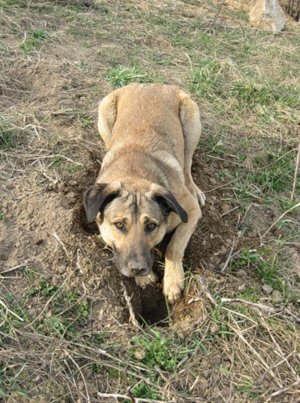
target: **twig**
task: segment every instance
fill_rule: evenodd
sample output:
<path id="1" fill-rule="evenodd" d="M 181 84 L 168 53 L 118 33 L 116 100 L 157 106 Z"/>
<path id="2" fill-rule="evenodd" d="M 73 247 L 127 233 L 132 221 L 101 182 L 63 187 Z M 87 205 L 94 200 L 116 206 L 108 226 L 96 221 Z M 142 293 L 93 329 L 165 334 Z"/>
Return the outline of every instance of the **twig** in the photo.
<path id="1" fill-rule="evenodd" d="M 269 334 L 269 335 L 273 342 L 276 346 L 279 354 L 283 360 L 289 368 L 297 380 L 299 383 L 300 381 L 300 379 L 296 372 L 288 360 L 288 357 L 285 357 L 285 356 L 280 346 L 277 342 L 273 335 L 264 319 L 260 313 L 261 319 L 262 321 Z M 290 354 L 292 354 L 291 352 Z"/>
<path id="2" fill-rule="evenodd" d="M 71 260 L 68 252 L 64 244 L 58 236 L 56 232 L 55 232 L 52 234 L 53 236 L 58 242 L 62 247 L 69 261 Z"/>
<path id="3" fill-rule="evenodd" d="M 294 199 L 294 195 L 295 193 L 297 181 L 297 177 L 300 172 L 299 173 L 300 167 L 300 139 L 299 142 L 297 154 L 295 166 L 294 177 L 292 190 L 290 200 L 292 201 Z"/>
<path id="4" fill-rule="evenodd" d="M 104 393 L 98 392 L 98 396 L 101 397 L 107 398 L 122 399 L 129 399 L 131 398 L 127 395 L 124 395 L 116 393 Z M 150 399 L 138 398 L 134 398 L 134 403 L 172 403 L 175 401 L 173 400 L 167 400 L 169 401 L 163 400 L 165 401 L 160 400 Z"/>
<path id="5" fill-rule="evenodd" d="M 239 298 L 221 298 L 221 302 L 224 303 L 236 303 L 234 302 L 243 303 L 252 306 L 256 308 L 264 311 L 270 314 L 282 314 L 280 315 L 286 314 L 286 315 L 291 317 L 296 323 L 300 323 L 300 318 L 291 312 L 286 308 L 275 308 L 264 305 L 259 303 L 255 303 L 250 301 Z"/>
<path id="6" fill-rule="evenodd" d="M 132 324 L 134 326 L 140 329 L 140 326 L 136 318 L 131 301 L 131 297 L 129 297 L 125 286 L 123 282 L 120 284 L 122 285 L 124 297 L 129 311 L 129 320 Z"/>
<path id="7" fill-rule="evenodd" d="M 235 182 L 239 180 L 239 178 L 236 178 L 222 185 L 216 186 L 215 188 L 211 189 L 208 190 L 204 192 L 206 194 L 214 191 L 221 188 L 226 187 L 226 186 Z"/>
<path id="8" fill-rule="evenodd" d="M 297 204 L 293 206 L 282 214 L 282 215 L 278 218 L 276 220 L 267 230 L 262 236 L 261 239 L 263 239 L 274 226 L 287 214 L 292 211 L 296 208 L 300 206 L 300 202 L 297 203 Z"/>
<path id="9" fill-rule="evenodd" d="M 216 14 L 215 15 L 214 20 L 212 22 L 212 28 L 214 29 L 218 18 L 219 18 L 221 11 L 222 8 L 225 2 L 226 1 L 222 1 L 220 4 Z"/>
<path id="10" fill-rule="evenodd" d="M 270 395 L 270 397 L 264 402 L 266 403 L 271 402 L 273 397 L 278 396 L 297 386 L 300 385 L 300 380 L 297 380 L 297 381 L 285 387 L 283 387 L 278 390 Z"/>
<path id="11" fill-rule="evenodd" d="M 215 300 L 209 291 L 204 278 L 200 276 L 196 276 L 201 286 L 202 290 L 208 299 L 212 304 L 214 306 L 216 306 L 216 302 Z"/>
<path id="12" fill-rule="evenodd" d="M 79 162 L 72 160 L 72 159 L 61 154 L 54 154 L 52 155 L 45 155 L 35 156 L 31 156 L 28 158 L 26 159 L 30 160 L 34 160 L 34 162 L 38 159 L 58 158 L 61 158 L 73 163 L 74 164 L 81 166 L 83 166 L 83 164 Z"/>
<path id="13" fill-rule="evenodd" d="M 261 310 L 265 311 L 269 313 L 275 313 L 280 311 L 272 307 L 258 303 L 253 302 L 239 298 L 227 298 L 223 297 L 225 298 L 221 298 L 221 302 L 224 303 L 233 303 L 237 302 L 239 303 L 243 303 L 247 305 L 253 306 Z"/>
<path id="14" fill-rule="evenodd" d="M 248 347 L 252 352 L 259 360 L 262 364 L 263 366 L 270 374 L 276 383 L 281 389 L 282 385 L 278 380 L 275 375 L 273 371 L 262 357 L 254 348 L 245 338 L 241 333 L 240 331 L 230 324 L 228 322 L 228 325 L 238 336 Z"/>
<path id="15" fill-rule="evenodd" d="M 7 307 L 7 306 L 0 298 L 0 305 L 9 313 L 15 317 L 19 320 L 23 322 L 24 320 L 19 316 Z"/>
<path id="16" fill-rule="evenodd" d="M 1 271 L 0 270 L 0 275 L 8 273 L 18 269 L 22 269 L 26 267 L 26 264 L 22 264 L 15 266 L 11 268 L 5 269 Z"/>
<path id="17" fill-rule="evenodd" d="M 184 52 L 184 53 L 186 56 L 189 62 L 190 66 L 190 69 L 192 73 L 193 71 L 193 67 L 191 59 L 187 52 Z"/>
<path id="18" fill-rule="evenodd" d="M 241 206 L 235 206 L 235 207 L 231 209 L 224 212 L 221 216 L 222 217 L 223 217 L 231 213 L 239 208 Z"/>
<path id="19" fill-rule="evenodd" d="M 222 266 L 221 272 L 224 272 L 226 269 L 232 257 L 233 253 L 234 250 L 237 244 L 237 240 L 235 237 L 232 242 L 232 244 L 228 255 L 223 267 Z"/>
<path id="20" fill-rule="evenodd" d="M 86 393 L 86 399 L 87 403 L 90 403 L 90 398 L 88 390 L 88 387 L 84 376 L 81 369 L 77 363 L 73 358 L 68 352 L 69 351 L 65 350 L 64 351 L 69 358 L 71 360 L 78 370 L 80 374 L 84 384 Z"/>

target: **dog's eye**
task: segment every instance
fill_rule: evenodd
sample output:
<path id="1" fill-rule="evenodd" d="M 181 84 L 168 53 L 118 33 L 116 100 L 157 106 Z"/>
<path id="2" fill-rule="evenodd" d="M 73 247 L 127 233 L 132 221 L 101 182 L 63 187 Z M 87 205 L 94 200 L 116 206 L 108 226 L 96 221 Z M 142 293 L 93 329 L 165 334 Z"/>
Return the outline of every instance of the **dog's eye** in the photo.
<path id="1" fill-rule="evenodd" d="M 121 221 L 117 222 L 114 223 L 114 224 L 116 227 L 117 228 L 121 231 L 123 231 L 127 228 L 125 228 L 125 224 Z"/>
<path id="2" fill-rule="evenodd" d="M 157 226 L 157 224 L 153 223 L 149 223 L 147 224 L 146 224 L 145 228 L 146 232 L 151 232 L 155 230 Z"/>

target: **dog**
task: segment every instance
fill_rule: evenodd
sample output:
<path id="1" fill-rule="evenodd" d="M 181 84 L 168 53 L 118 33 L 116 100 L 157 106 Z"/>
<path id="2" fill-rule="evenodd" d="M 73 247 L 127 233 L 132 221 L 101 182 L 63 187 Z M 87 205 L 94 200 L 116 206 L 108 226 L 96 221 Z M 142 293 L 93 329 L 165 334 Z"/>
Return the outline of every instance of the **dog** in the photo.
<path id="1" fill-rule="evenodd" d="M 165 264 L 163 280 L 163 292 L 170 304 L 174 304 L 181 296 L 184 286 L 184 274 L 182 261 L 186 247 L 202 214 L 200 209 L 205 203 L 205 195 L 195 184 L 191 174 L 192 156 L 198 144 L 201 132 L 201 126 L 198 106 L 186 92 L 175 86 L 156 84 L 132 84 L 113 91 L 100 102 L 98 118 L 98 129 L 108 151 L 103 158 L 100 172 L 95 184 L 84 192 L 83 202 L 88 222 L 96 221 L 104 242 L 113 249 L 116 264 L 121 273 L 128 277 L 134 277 L 137 284 L 142 287 L 157 281 L 156 276 L 152 269 L 153 260 L 152 255 L 153 248 L 161 242 L 166 234 L 173 233 L 165 251 Z"/>

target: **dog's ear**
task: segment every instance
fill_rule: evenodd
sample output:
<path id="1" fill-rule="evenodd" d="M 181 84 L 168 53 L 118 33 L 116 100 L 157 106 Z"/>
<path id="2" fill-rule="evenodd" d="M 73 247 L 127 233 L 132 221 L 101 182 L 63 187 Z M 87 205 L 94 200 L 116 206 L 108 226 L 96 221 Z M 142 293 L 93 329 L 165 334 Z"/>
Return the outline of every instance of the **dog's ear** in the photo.
<path id="1" fill-rule="evenodd" d="M 188 216 L 187 212 L 183 209 L 174 196 L 171 192 L 164 188 L 156 185 L 157 186 L 152 186 L 151 198 L 156 201 L 159 205 L 164 214 L 168 215 L 172 212 L 175 212 L 181 219 L 185 224 L 188 220 Z"/>
<path id="2" fill-rule="evenodd" d="M 115 198 L 119 195 L 120 188 L 119 186 L 103 183 L 99 183 L 101 184 L 96 184 L 88 188 L 83 197 L 83 202 L 86 214 L 87 221 L 90 223 L 94 221 L 98 213 L 103 211 L 106 206 Z"/>

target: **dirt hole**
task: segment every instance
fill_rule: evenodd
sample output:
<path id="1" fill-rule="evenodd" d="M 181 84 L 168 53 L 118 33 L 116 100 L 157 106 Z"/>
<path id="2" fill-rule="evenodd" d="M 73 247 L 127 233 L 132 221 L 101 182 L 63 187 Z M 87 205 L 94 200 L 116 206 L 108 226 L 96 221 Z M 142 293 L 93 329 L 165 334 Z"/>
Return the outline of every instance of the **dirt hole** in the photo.
<path id="1" fill-rule="evenodd" d="M 168 310 L 166 304 L 164 295 L 162 294 L 162 290 L 157 283 L 154 285 L 149 285 L 144 289 L 140 288 L 136 285 L 129 287 L 128 294 L 133 296 L 132 297 L 131 301 L 134 312 L 137 319 L 142 326 L 147 325 L 168 326 Z"/>

